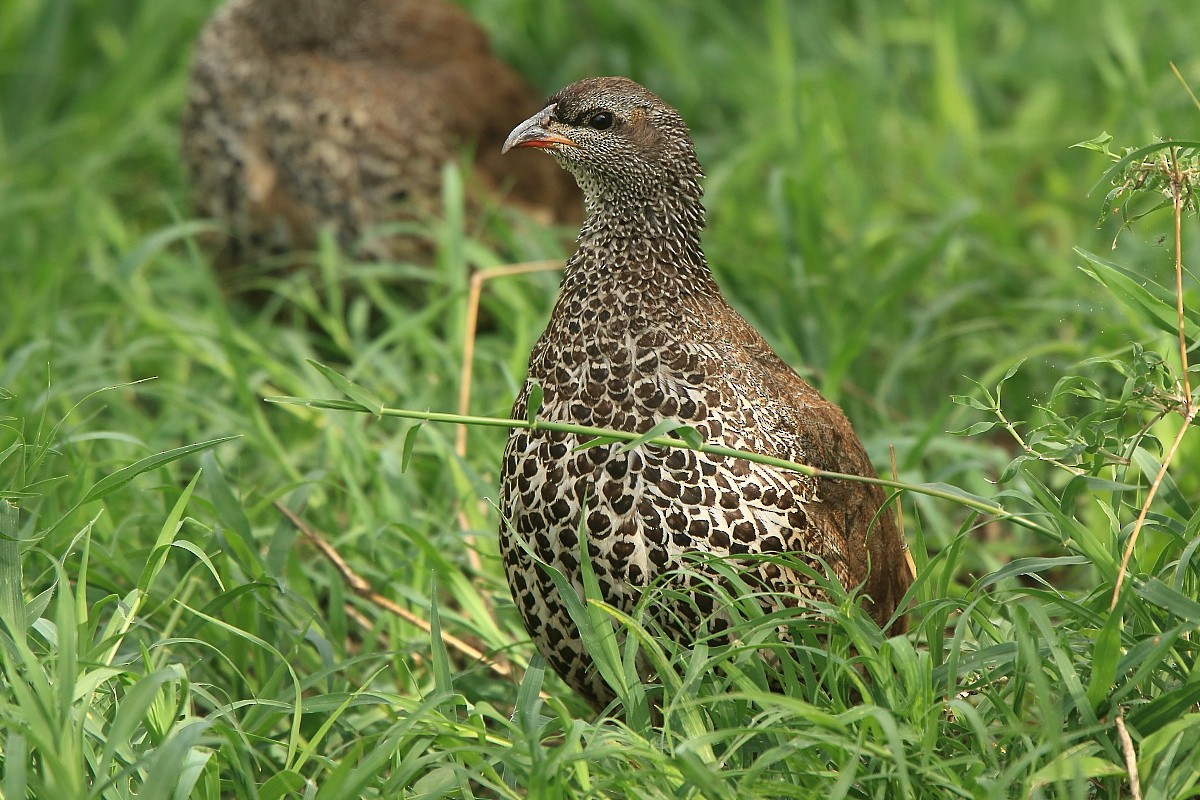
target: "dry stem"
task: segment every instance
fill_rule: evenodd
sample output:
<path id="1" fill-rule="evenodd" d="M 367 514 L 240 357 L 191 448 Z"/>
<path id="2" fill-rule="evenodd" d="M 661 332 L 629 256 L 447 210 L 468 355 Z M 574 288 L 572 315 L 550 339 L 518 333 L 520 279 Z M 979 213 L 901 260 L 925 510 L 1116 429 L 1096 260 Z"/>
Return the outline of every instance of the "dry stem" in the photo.
<path id="1" fill-rule="evenodd" d="M 1122 714 L 1118 714 L 1115 720 L 1119 740 L 1129 778 L 1131 797 L 1135 800 L 1141 800 L 1142 796 L 1140 788 L 1140 781 L 1137 769 L 1136 754 L 1132 740 L 1126 728 Z"/>
<path id="2" fill-rule="evenodd" d="M 1191 416 L 1192 397 L 1190 384 L 1184 309 L 1182 254 L 1181 236 L 1184 180 L 1179 164 L 1177 148 L 1170 148 L 1172 188 L 1176 290 L 1176 304 L 1184 410 L 1185 416 Z"/>
<path id="3" fill-rule="evenodd" d="M 1152 482 L 1126 546 L 1115 582 L 1109 610 L 1115 609 L 1134 549 L 1153 501 L 1183 439 L 1196 416 L 1197 409 L 1193 402 L 1190 384 L 1184 307 L 1181 235 L 1184 185 L 1184 177 L 1180 168 L 1176 148 L 1169 149 L 1170 156 L 1169 169 L 1171 178 L 1174 224 L 1177 330 L 1181 370 L 1179 409 L 1183 419 L 1181 427 L 1165 454 L 1160 467 Z"/>
<path id="4" fill-rule="evenodd" d="M 274 505 L 330 562 L 353 593 L 381 609 L 400 618 L 429 634 L 433 629 L 429 622 L 374 591 L 368 582 L 354 571 L 334 547 L 324 540 L 322 536 L 282 502 L 277 500 Z M 511 665 L 491 657 L 455 636 L 443 630 L 440 635 L 444 644 L 471 659 L 483 663 L 495 673 L 504 678 L 513 678 Z"/>
<path id="5" fill-rule="evenodd" d="M 562 268 L 562 262 L 555 260 L 524 262 L 493 269 L 477 271 L 471 277 L 469 285 L 468 305 L 465 323 L 463 346 L 463 358 L 460 376 L 459 399 L 459 414 L 466 416 L 469 412 L 474 353 L 477 332 L 478 312 L 483 283 L 494 278 L 554 270 Z M 459 426 L 456 439 L 456 454 L 460 457 L 465 457 L 468 431 L 468 426 Z"/>
<path id="6" fill-rule="evenodd" d="M 493 278 L 551 270 L 561 268 L 562 263 L 553 259 L 533 262 L 524 262 L 487 270 L 477 271 L 470 277 L 468 303 L 464 328 L 462 364 L 460 374 L 459 399 L 459 411 L 463 416 L 469 413 L 475 346 L 477 336 L 478 314 L 483 283 Z M 470 567 L 477 573 L 483 569 L 478 553 L 474 547 L 474 535 L 464 534 L 464 542 L 467 548 L 467 557 Z M 455 451 L 459 458 L 466 459 L 468 426 L 461 426 L 457 429 Z M 469 526 L 466 514 L 460 510 L 457 516 L 460 528 L 465 531 Z"/>
<path id="7" fill-rule="evenodd" d="M 895 504 L 897 528 L 899 532 L 907 565 L 911 577 L 914 581 L 917 576 L 917 568 L 905 535 L 902 503 L 898 495 Z M 889 448 L 892 481 L 899 482 L 894 445 Z"/>

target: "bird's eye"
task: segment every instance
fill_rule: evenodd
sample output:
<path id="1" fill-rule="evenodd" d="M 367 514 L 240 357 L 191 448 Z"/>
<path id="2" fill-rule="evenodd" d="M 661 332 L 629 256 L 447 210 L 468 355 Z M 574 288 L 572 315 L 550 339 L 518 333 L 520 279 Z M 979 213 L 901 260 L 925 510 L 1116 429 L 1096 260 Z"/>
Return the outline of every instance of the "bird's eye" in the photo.
<path id="1" fill-rule="evenodd" d="M 592 116 L 589 122 L 589 126 L 597 130 L 605 130 L 611 127 L 614 121 L 613 114 L 608 112 L 598 112 Z"/>

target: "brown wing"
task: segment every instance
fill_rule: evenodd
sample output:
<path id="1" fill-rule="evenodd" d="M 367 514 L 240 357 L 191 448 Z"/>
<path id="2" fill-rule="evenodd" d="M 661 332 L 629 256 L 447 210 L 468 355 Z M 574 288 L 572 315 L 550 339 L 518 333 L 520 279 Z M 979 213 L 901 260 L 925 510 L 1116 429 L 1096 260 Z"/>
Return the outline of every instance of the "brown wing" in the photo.
<path id="1" fill-rule="evenodd" d="M 762 387 L 768 402 L 778 408 L 790 435 L 771 439 L 775 456 L 829 471 L 872 477 L 878 476 L 863 446 L 843 411 L 825 398 L 776 355 L 755 329 L 721 301 L 726 310 L 711 317 L 722 319 L 722 331 L 741 352 L 743 365 L 757 374 L 753 383 Z M 867 607 L 879 625 L 888 622 L 913 579 L 904 542 L 890 508 L 880 513 L 887 496 L 880 486 L 858 482 L 821 478 L 816 492 L 821 502 L 805 506 L 810 523 L 831 541 L 845 542 L 847 572 L 853 584 L 864 583 L 863 593 L 871 599 Z M 906 622 L 902 617 L 890 630 L 894 633 L 906 631 Z"/>

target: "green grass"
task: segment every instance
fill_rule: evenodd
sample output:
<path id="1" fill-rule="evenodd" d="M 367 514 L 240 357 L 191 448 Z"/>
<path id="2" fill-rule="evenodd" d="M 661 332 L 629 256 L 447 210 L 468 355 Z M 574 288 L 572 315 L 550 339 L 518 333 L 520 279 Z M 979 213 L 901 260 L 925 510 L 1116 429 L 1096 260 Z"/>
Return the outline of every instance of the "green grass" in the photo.
<path id="1" fill-rule="evenodd" d="M 1120 723 L 1127 729 L 1145 798 L 1200 795 L 1200 598 L 1200 447 L 1193 433 L 1167 458 L 1181 417 L 1160 411 L 1178 381 L 1171 214 L 1159 211 L 1120 232 L 1120 214 L 1096 226 L 1107 184 L 1088 194 L 1111 162 L 1072 145 L 1109 130 L 1121 146 L 1197 137 L 1200 115 L 1168 64 L 1200 88 L 1199 13 L 1185 4 L 1065 3 L 764 3 L 469 0 L 500 51 L 546 93 L 584 74 L 629 73 L 681 108 L 709 175 L 707 252 L 730 299 L 821 389 L 844 405 L 883 471 L 894 446 L 900 481 L 978 497 L 1037 524 L 1043 534 L 930 495 L 904 495 L 906 531 L 920 570 L 911 633 L 888 640 L 836 584 L 822 618 L 765 617 L 747 596 L 730 597 L 739 646 L 677 650 L 655 635 L 647 613 L 623 620 L 625 640 L 605 639 L 612 613 L 596 602 L 575 609 L 596 638 L 595 656 L 620 689 L 621 707 L 598 717 L 543 667 L 512 608 L 496 551 L 496 475 L 504 431 L 474 427 L 465 459 L 454 455 L 454 427 L 353 413 L 263 402 L 265 397 L 341 398 L 310 360 L 323 362 L 393 408 L 455 410 L 468 270 L 564 254 L 559 237 L 501 212 L 484 238 L 462 227 L 458 183 L 450 180 L 437 264 L 429 270 L 351 263 L 329 244 L 312 254 L 310 276 L 284 278 L 261 310 L 229 298 L 195 241 L 176 133 L 190 43 L 214 4 L 15 0 L 0 4 L 0 498 L 0 570 L 0 797 L 668 797 L 1117 797 L 1130 791 Z M 497 281 L 484 292 L 491 329 L 478 341 L 472 414 L 505 417 L 555 293 L 551 274 Z M 419 628 L 362 600 L 273 506 L 278 500 L 299 511 L 376 590 L 419 617 L 515 667 L 516 680 L 502 678 Z M 1164 459 L 1170 466 L 1148 513 L 1117 610 L 1108 601 L 1150 481 Z M 1183 264 L 1200 262 L 1200 234 L 1192 211 L 1183 218 Z M 428 285 L 430 301 L 416 309 L 390 288 L 398 278 Z M 638 681 L 636 654 L 659 667 L 660 687 Z M 1200 308 L 1192 275 L 1183 284 L 1189 309 Z M 1031 448 L 1021 452 L 1004 419 Z"/>

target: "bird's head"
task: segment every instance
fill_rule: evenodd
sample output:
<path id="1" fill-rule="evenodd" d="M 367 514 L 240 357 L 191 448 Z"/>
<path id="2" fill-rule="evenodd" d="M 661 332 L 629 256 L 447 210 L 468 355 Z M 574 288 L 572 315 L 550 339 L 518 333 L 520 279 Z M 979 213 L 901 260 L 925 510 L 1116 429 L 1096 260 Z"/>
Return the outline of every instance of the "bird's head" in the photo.
<path id="1" fill-rule="evenodd" d="M 640 85 L 622 76 L 583 79 L 567 86 L 549 98 L 544 108 L 516 127 L 503 145 L 503 152 L 519 147 L 545 148 L 562 167 L 573 174 L 587 198 L 589 214 L 612 204 L 641 204 L 656 198 L 671 198 L 676 203 L 699 204 L 701 170 L 685 123 L 677 111 Z"/>

